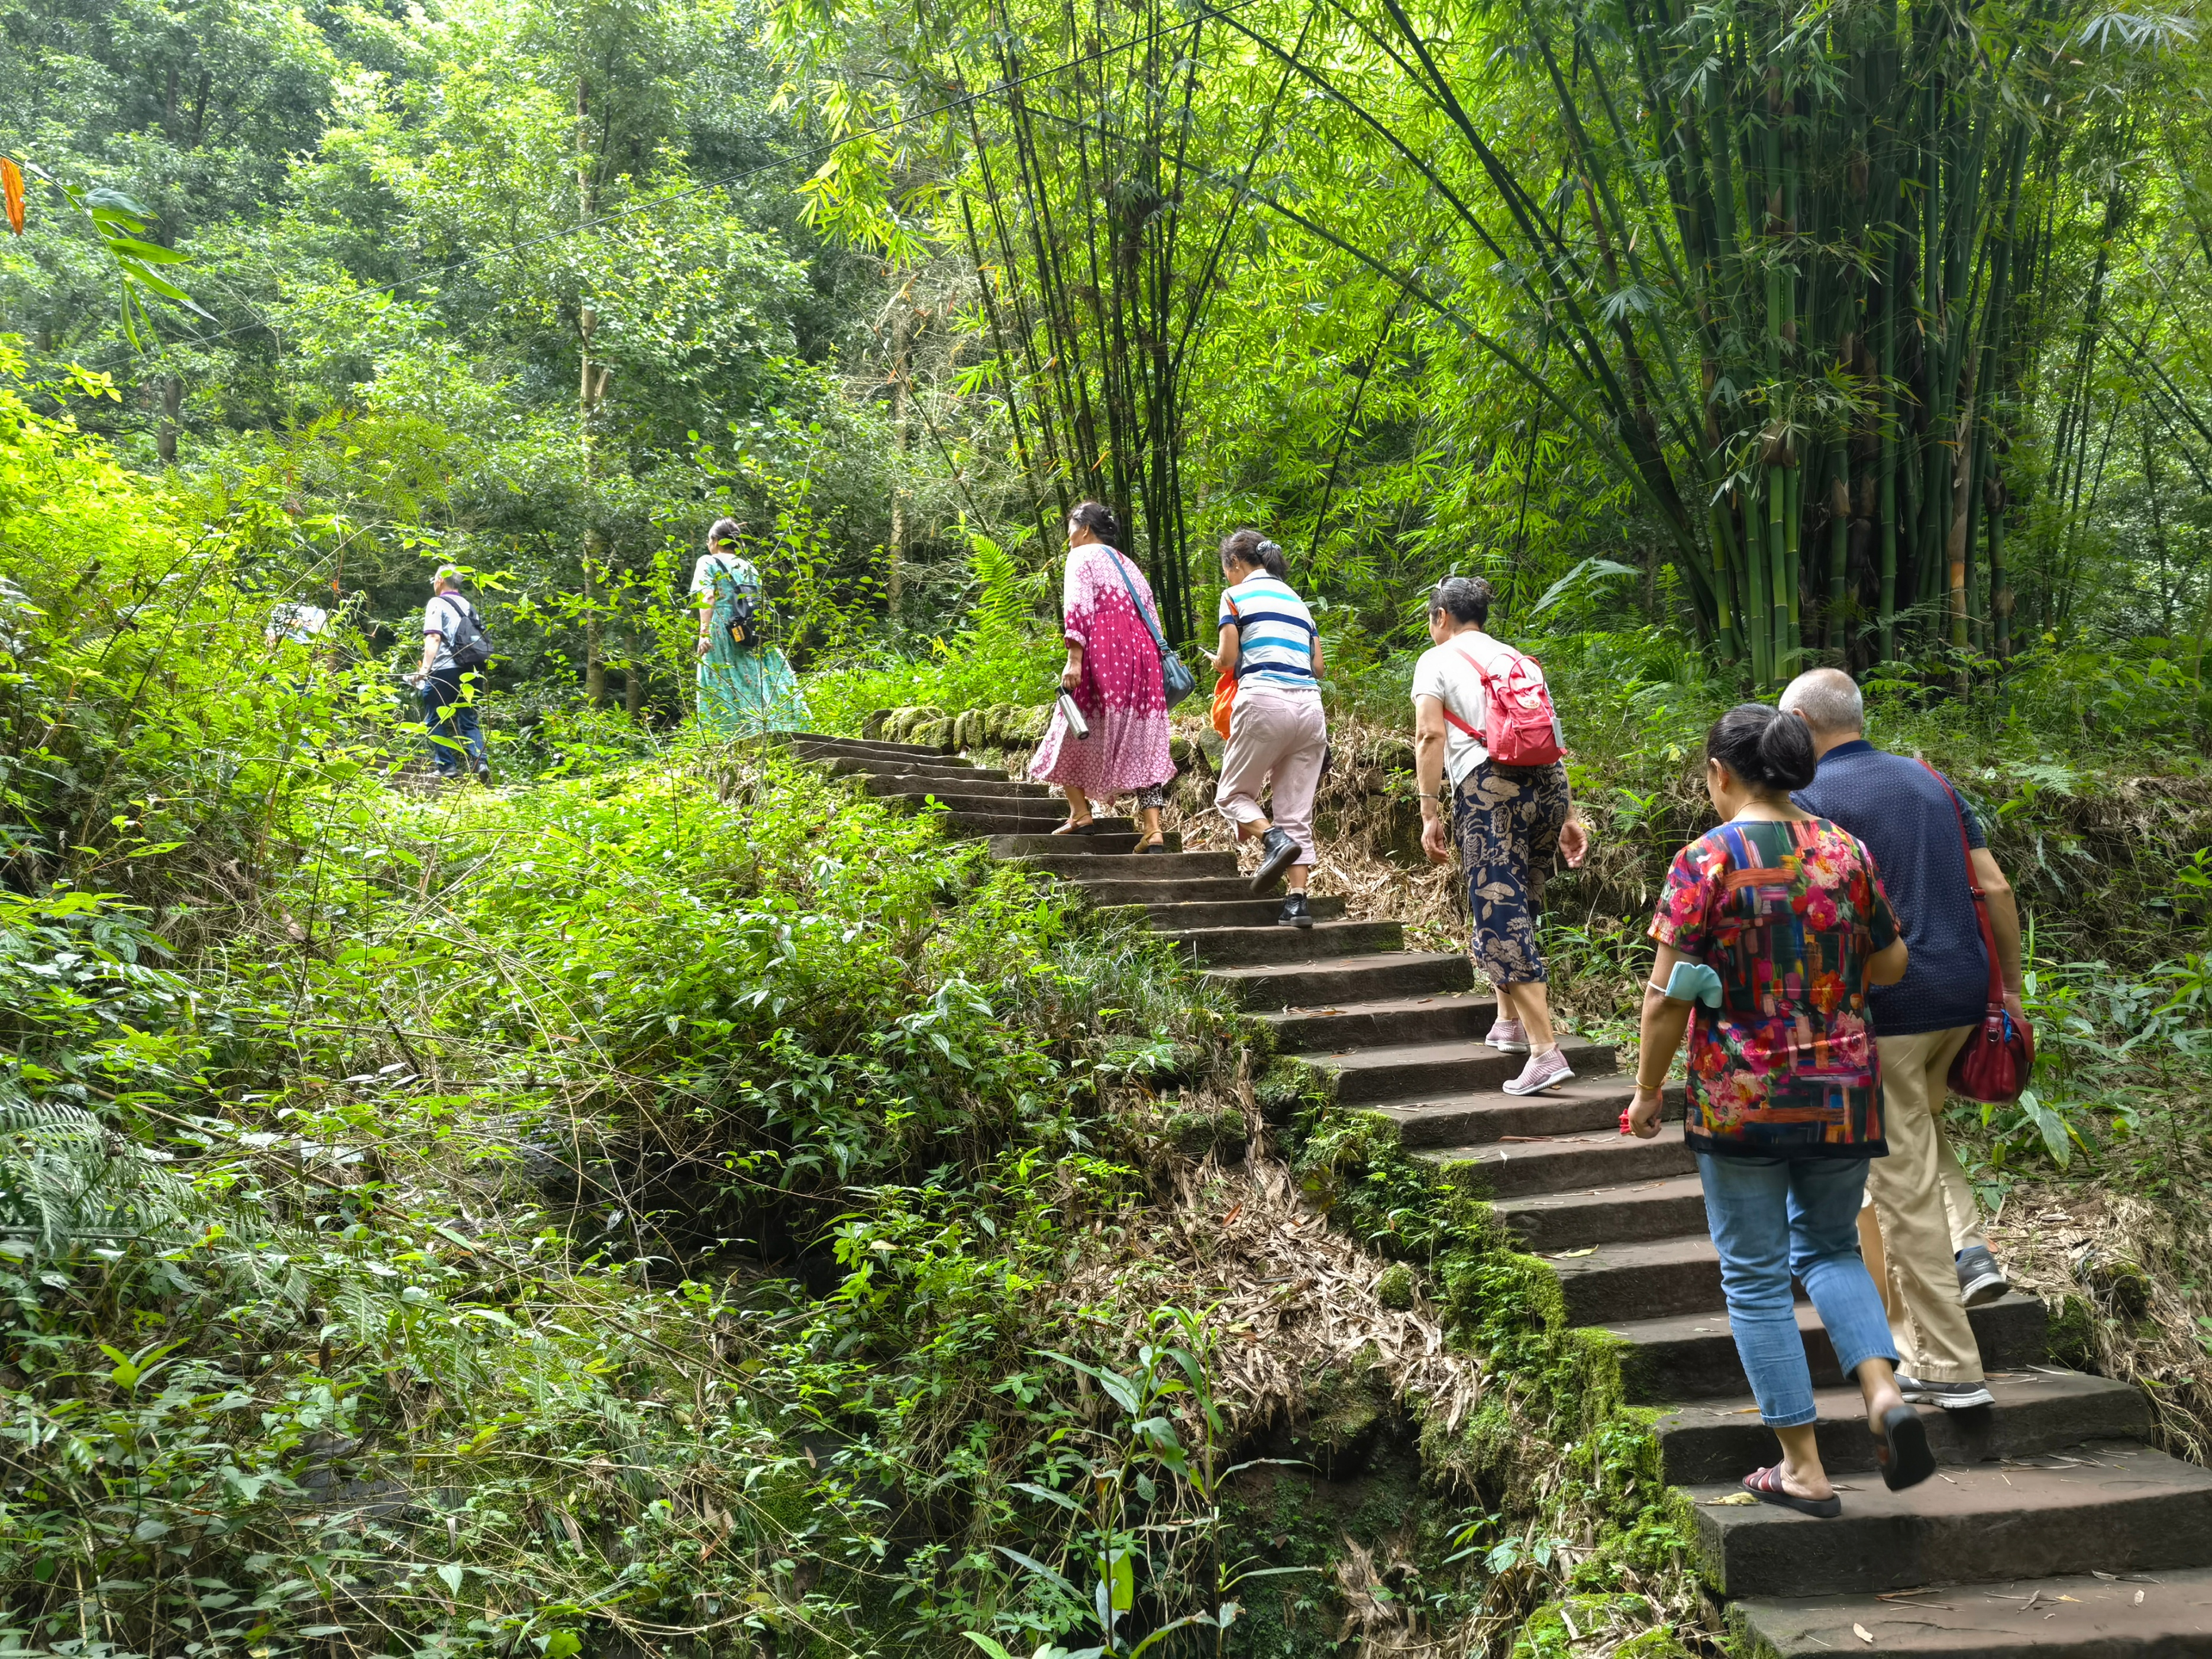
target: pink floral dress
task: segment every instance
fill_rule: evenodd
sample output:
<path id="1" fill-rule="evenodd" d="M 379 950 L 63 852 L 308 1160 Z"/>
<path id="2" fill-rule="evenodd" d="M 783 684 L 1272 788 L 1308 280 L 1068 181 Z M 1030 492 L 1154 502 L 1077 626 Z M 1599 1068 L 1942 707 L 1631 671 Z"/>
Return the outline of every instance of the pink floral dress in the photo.
<path id="1" fill-rule="evenodd" d="M 1028 769 L 1032 781 L 1073 786 L 1100 801 L 1166 784 L 1176 775 L 1170 753 L 1170 729 L 1158 649 L 1144 620 L 1130 602 L 1130 586 L 1149 609 L 1153 603 L 1148 584 L 1134 563 L 1103 544 L 1091 544 L 1070 550 L 1063 578 L 1064 636 L 1085 651 L 1080 685 L 1073 696 L 1091 728 L 1087 738 L 1073 738 L 1059 708 Z"/>
<path id="2" fill-rule="evenodd" d="M 1865 961 L 1899 935 L 1873 857 L 1857 840 L 1830 820 L 1726 823 L 1680 850 L 1671 867 L 1650 935 L 1719 973 L 1723 996 L 1717 1010 L 1694 1004 L 1689 1042 L 1686 1141 L 1695 1152 L 1774 1158 L 1884 1156 L 1879 1059 L 1866 1009 Z"/>

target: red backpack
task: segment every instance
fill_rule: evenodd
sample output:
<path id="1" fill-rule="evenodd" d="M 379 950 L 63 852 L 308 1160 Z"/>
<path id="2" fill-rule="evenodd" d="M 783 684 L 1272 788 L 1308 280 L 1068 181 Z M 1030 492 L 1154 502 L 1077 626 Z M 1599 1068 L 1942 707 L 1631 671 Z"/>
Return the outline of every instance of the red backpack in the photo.
<path id="1" fill-rule="evenodd" d="M 1500 684 L 1469 652 L 1458 652 L 1482 679 L 1487 702 L 1486 730 L 1478 732 L 1444 706 L 1444 718 L 1453 726 L 1483 744 L 1494 764 L 1518 768 L 1541 768 L 1559 761 L 1564 751 L 1563 732 L 1539 665 L 1532 658 L 1507 647 L 1512 659 Z"/>

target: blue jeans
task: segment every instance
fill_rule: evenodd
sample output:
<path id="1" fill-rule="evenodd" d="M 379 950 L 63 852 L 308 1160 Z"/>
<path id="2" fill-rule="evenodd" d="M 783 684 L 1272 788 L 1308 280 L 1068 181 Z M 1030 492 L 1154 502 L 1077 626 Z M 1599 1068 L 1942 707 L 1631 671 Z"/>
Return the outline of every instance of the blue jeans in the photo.
<path id="1" fill-rule="evenodd" d="M 429 735 L 432 757 L 439 775 L 456 777 L 463 772 L 463 761 L 453 744 L 456 738 L 465 744 L 471 769 L 480 769 L 487 764 L 486 744 L 472 696 L 465 698 L 459 669 L 435 670 L 423 680 L 419 695 Z"/>
<path id="2" fill-rule="evenodd" d="M 1896 1359 L 1885 1309 L 1860 1253 L 1858 1217 L 1869 1159 L 1755 1158 L 1698 1153 L 1710 1229 L 1718 1251 L 1728 1311 L 1739 1355 L 1765 1425 L 1779 1427 L 1810 1424 L 1817 1416 L 1809 1368 L 1794 1310 L 1791 1277 L 1802 1283 L 1826 1330 L 1846 1378 L 1867 1358 Z"/>

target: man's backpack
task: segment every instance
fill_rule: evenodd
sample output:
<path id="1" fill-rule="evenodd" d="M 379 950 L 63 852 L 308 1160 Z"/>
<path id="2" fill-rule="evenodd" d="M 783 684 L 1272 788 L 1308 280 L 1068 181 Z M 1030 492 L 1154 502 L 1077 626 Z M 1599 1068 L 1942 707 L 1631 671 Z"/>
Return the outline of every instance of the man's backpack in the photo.
<path id="1" fill-rule="evenodd" d="M 455 592 L 441 595 L 456 620 L 453 634 L 445 643 L 457 669 L 465 672 L 483 668 L 494 653 L 490 639 L 471 605 Z"/>
<path id="2" fill-rule="evenodd" d="M 1484 684 L 1487 709 L 1485 729 L 1478 732 L 1446 708 L 1443 710 L 1448 722 L 1482 744 L 1493 764 L 1515 768 L 1542 768 L 1559 761 L 1564 751 L 1563 732 L 1536 660 L 1508 647 L 1512 660 L 1502 676 L 1493 676 L 1470 652 L 1460 652 Z"/>

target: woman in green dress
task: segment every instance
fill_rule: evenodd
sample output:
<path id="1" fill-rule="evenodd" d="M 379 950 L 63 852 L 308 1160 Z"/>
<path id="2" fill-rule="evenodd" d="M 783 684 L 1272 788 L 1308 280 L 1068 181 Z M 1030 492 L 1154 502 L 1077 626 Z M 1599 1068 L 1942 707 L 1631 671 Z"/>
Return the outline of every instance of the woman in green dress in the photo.
<path id="1" fill-rule="evenodd" d="M 690 590 L 701 615 L 697 649 L 698 719 L 702 728 L 715 736 L 732 737 L 804 728 L 810 714 L 795 676 L 781 650 L 766 636 L 769 607 L 757 568 L 738 554 L 742 526 L 726 517 L 716 521 L 708 534 L 708 550 L 696 563 Z"/>

